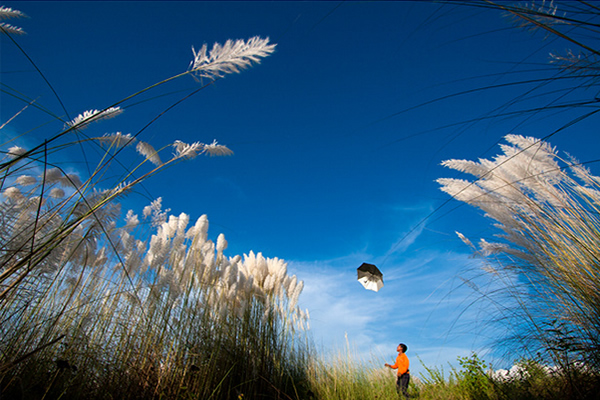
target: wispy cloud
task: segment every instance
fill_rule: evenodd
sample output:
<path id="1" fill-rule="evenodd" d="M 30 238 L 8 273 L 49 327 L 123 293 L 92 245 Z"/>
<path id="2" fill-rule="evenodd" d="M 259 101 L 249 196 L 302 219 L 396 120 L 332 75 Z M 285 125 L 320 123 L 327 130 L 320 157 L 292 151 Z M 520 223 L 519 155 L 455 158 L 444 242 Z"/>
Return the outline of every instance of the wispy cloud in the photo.
<path id="1" fill-rule="evenodd" d="M 386 260 L 390 256 L 395 253 L 401 253 L 407 250 L 417 239 L 422 233 L 424 228 L 424 224 L 419 224 L 401 236 L 390 248 L 385 255 Z"/>
<path id="2" fill-rule="evenodd" d="M 456 271 L 473 262 L 467 254 L 445 252 L 433 250 L 423 250 L 399 260 L 389 259 L 381 269 L 384 274 L 385 286 L 378 292 L 366 291 L 356 279 L 356 268 L 363 262 L 376 262 L 376 258 L 364 252 L 334 259 L 309 262 L 291 261 L 289 265 L 291 270 L 305 281 L 305 287 L 300 299 L 300 306 L 310 310 L 312 336 L 325 357 L 329 351 L 336 353 L 345 348 L 346 338 L 361 359 L 369 360 L 394 357 L 397 343 L 402 342 L 409 344 L 413 364 L 412 369 L 415 373 L 424 372 L 423 364 L 429 367 L 455 362 L 458 356 L 468 355 L 473 348 L 481 348 L 478 335 L 466 332 L 460 322 L 461 312 L 467 308 L 465 302 L 471 292 L 456 275 Z M 469 311 L 461 316 L 468 319 L 471 315 Z"/>

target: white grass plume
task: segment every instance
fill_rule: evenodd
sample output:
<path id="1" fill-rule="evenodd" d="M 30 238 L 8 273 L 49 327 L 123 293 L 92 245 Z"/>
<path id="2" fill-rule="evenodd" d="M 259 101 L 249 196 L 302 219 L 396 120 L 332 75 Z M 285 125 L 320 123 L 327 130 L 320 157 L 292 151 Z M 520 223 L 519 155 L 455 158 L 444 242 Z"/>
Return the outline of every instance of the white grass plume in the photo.
<path id="1" fill-rule="evenodd" d="M 22 28 L 18 27 L 5 23 L 0 23 L 0 31 L 5 34 L 22 35 L 26 33 Z"/>
<path id="2" fill-rule="evenodd" d="M 59 188 L 52 188 L 50 192 L 49 196 L 56 199 L 60 199 L 64 197 L 65 195 L 65 193 L 63 189 Z"/>
<path id="3" fill-rule="evenodd" d="M 29 186 L 37 184 L 38 180 L 34 177 L 29 175 L 22 175 L 18 177 L 17 176 L 16 183 L 22 186 Z"/>
<path id="4" fill-rule="evenodd" d="M 14 147 L 9 148 L 8 153 L 7 153 L 10 158 L 14 159 L 19 157 L 23 155 L 27 152 L 27 150 L 21 147 L 17 146 L 12 146 Z"/>
<path id="5" fill-rule="evenodd" d="M 96 141 L 102 145 L 114 147 L 119 148 L 131 145 L 136 143 L 137 139 L 130 134 L 122 134 L 121 132 L 117 132 L 112 134 L 106 134 L 102 137 L 92 138 Z"/>
<path id="6" fill-rule="evenodd" d="M 27 17 L 23 12 L 10 8 L 11 7 L 0 6 L 0 20 L 2 20 L 12 18 L 20 18 Z"/>
<path id="7" fill-rule="evenodd" d="M 211 156 L 225 156 L 232 155 L 233 151 L 223 145 L 219 145 L 215 139 L 211 144 L 205 144 L 204 147 L 203 152 Z"/>
<path id="8" fill-rule="evenodd" d="M 198 155 L 203 154 L 207 154 L 210 156 L 226 156 L 234 154 L 230 149 L 223 145 L 218 144 L 215 139 L 211 144 L 206 144 L 199 142 L 188 144 L 178 140 L 177 140 L 171 145 L 175 148 L 174 156 L 177 160 L 179 158 L 190 159 L 194 158 Z"/>
<path id="9" fill-rule="evenodd" d="M 4 190 L 2 194 L 6 198 L 11 200 L 14 201 L 20 202 L 24 200 L 24 197 L 19 189 L 15 187 L 8 187 L 8 188 Z"/>
<path id="10" fill-rule="evenodd" d="M 249 67 L 253 63 L 259 63 L 261 59 L 271 54 L 275 48 L 276 44 L 268 44 L 269 38 L 262 39 L 262 38 L 255 36 L 246 41 L 240 39 L 235 41 L 227 40 L 223 46 L 216 42 L 208 55 L 206 43 L 197 51 L 192 47 L 194 58 L 190 64 L 189 69 L 196 77 L 202 77 L 212 79 L 220 78 L 227 74 L 238 73 L 242 70 Z"/>
<path id="11" fill-rule="evenodd" d="M 82 129 L 86 128 L 90 123 L 105 119 L 109 119 L 115 117 L 124 111 L 119 107 L 111 107 L 103 111 L 95 110 L 88 110 L 83 113 L 79 115 L 71 121 L 66 123 L 65 126 L 68 128 L 75 127 L 73 128 Z"/>
<path id="12" fill-rule="evenodd" d="M 162 163 L 159 156 L 157 151 L 149 144 L 145 142 L 139 141 L 136 147 L 136 151 L 147 158 L 149 161 L 158 166 L 160 166 Z"/>
<path id="13" fill-rule="evenodd" d="M 196 157 L 200 151 L 202 151 L 204 144 L 200 143 L 201 142 L 196 142 L 192 144 L 188 144 L 178 140 L 177 140 L 172 144 L 175 150 L 174 155 L 175 158 L 186 158 L 190 159 Z"/>
<path id="14" fill-rule="evenodd" d="M 18 10 L 13 9 L 9 7 L 0 6 L 0 21 L 7 19 L 14 18 L 18 18 L 27 17 L 25 14 Z M 26 33 L 22 28 L 18 27 L 2 22 L 0 22 L 0 32 L 5 34 L 22 35 Z"/>
<path id="15" fill-rule="evenodd" d="M 533 31 L 540 29 L 540 26 L 552 27 L 561 24 L 569 24 L 565 19 L 566 13 L 558 14 L 558 6 L 555 5 L 553 0 L 550 1 L 542 0 L 540 4 L 536 5 L 534 0 L 530 3 L 519 3 L 515 6 L 510 6 L 506 8 L 508 12 L 507 15 L 511 17 L 517 27 L 526 29 Z"/>
<path id="16" fill-rule="evenodd" d="M 42 178 L 48 183 L 50 184 L 59 182 L 62 177 L 63 176 L 61 171 L 57 168 L 48 168 L 41 177 Z"/>

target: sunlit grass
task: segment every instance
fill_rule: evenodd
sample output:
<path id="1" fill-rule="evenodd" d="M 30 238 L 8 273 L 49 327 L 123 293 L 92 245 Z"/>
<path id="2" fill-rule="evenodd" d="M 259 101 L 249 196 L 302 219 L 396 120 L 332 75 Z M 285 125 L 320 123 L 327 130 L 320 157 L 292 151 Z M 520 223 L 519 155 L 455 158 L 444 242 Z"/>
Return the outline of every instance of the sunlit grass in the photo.
<path id="1" fill-rule="evenodd" d="M 586 164 L 570 156 L 561 156 L 549 143 L 554 135 L 566 135 L 580 122 L 598 113 L 597 100 L 589 89 L 597 87 L 598 77 L 597 23 L 600 12 L 594 4 L 582 2 L 511 2 L 465 2 L 464 5 L 493 9 L 508 17 L 518 27 L 556 39 L 573 48 L 549 54 L 550 64 L 555 73 L 548 78 L 540 77 L 540 86 L 525 93 L 506 105 L 507 109 L 540 94 L 554 96 L 546 106 L 490 115 L 492 119 L 509 115 L 522 116 L 524 121 L 535 115 L 546 115 L 559 109 L 571 111 L 575 117 L 569 122 L 556 126 L 551 133 L 538 138 L 507 134 L 499 155 L 489 159 L 444 161 L 443 166 L 474 176 L 472 180 L 439 178 L 442 189 L 454 199 L 478 208 L 491 220 L 495 234 L 493 238 L 485 237 L 475 246 L 469 238 L 457 232 L 459 236 L 484 263 L 484 267 L 465 283 L 476 291 L 488 307 L 488 321 L 494 332 L 501 332 L 491 344 L 507 361 L 524 354 L 529 359 L 530 367 L 537 362 L 555 367 L 553 378 L 525 384 L 502 385 L 503 390 L 515 390 L 511 398 L 535 398 L 533 387 L 540 398 L 587 398 L 595 396 L 600 386 L 600 314 L 600 266 L 598 252 L 600 239 L 599 178 L 586 169 Z"/>
<path id="2" fill-rule="evenodd" d="M 285 261 L 260 254 L 226 257 L 227 242 L 221 233 L 214 242 L 209 237 L 207 216 L 191 222 L 187 214 L 173 215 L 163 209 L 160 197 L 142 210 L 122 210 L 120 200 L 143 182 L 173 164 L 203 155 L 231 155 L 232 151 L 216 142 L 187 144 L 177 140 L 158 151 L 140 138 L 144 128 L 135 134 L 116 133 L 97 136 L 88 133 L 105 119 L 122 115 L 121 104 L 170 81 L 187 75 L 208 81 L 190 93 L 194 94 L 216 79 L 241 71 L 272 53 L 275 47 L 267 39 L 251 38 L 195 51 L 189 69 L 101 109 L 88 110 L 70 121 L 57 120 L 61 128 L 28 150 L 10 142 L 6 144 L 0 164 L 0 363 L 0 397 L 8 398 L 219 399 L 252 398 L 259 396 L 301 396 L 310 346 L 305 334 L 307 314 L 296 305 L 304 283 L 288 273 Z M 89 173 L 66 170 L 60 154 L 71 149 L 99 152 L 98 164 L 85 166 Z M 119 176 L 112 169 L 133 154 L 140 162 Z M 22 16 L 11 9 L 1 8 L 2 18 Z M 2 32 L 10 37 L 12 31 L 2 24 Z"/>
<path id="3" fill-rule="evenodd" d="M 338 351 L 324 358 L 315 354 L 311 359 L 308 369 L 309 385 L 316 399 L 330 400 L 337 399 L 343 400 L 358 399 L 392 399 L 397 397 L 394 372 L 387 368 L 383 367 L 384 361 L 376 361 L 366 362 L 360 359 L 348 343 L 346 349 Z"/>
<path id="4" fill-rule="evenodd" d="M 530 360 L 519 361 L 509 371 L 497 370 L 473 353 L 469 357 L 458 357 L 459 367 L 445 366 L 424 366 L 424 372 L 415 376 L 411 376 L 409 391 L 410 398 L 425 400 L 528 400 L 542 399 L 551 400 L 581 398 L 592 398 L 596 395 L 594 374 L 582 369 L 577 369 L 577 375 L 580 392 L 580 398 L 568 390 L 570 384 L 568 376 L 555 369 Z M 382 367 L 382 361 L 374 360 L 368 361 L 360 360 L 353 351 L 344 351 L 326 361 L 314 362 L 309 369 L 309 383 L 315 399 L 356 399 L 367 400 L 400 398 L 395 389 L 395 376 L 393 372 Z M 417 358 L 412 362 L 423 362 Z"/>
<path id="5" fill-rule="evenodd" d="M 563 374 L 576 374 L 581 365 L 596 373 L 600 370 L 600 293 L 600 267 L 598 252 L 600 246 L 599 179 L 572 158 L 563 161 L 549 144 L 533 138 L 510 135 L 505 138 L 510 143 L 502 147 L 503 153 L 491 160 L 468 161 L 464 160 L 448 160 L 443 165 L 462 172 L 473 174 L 478 178 L 473 182 L 457 179 L 439 179 L 442 189 L 456 199 L 479 208 L 492 220 L 499 231 L 499 241 L 492 242 L 482 239 L 477 247 L 461 234 L 462 239 L 487 261 L 486 273 L 494 286 L 493 293 L 481 292 L 485 299 L 494 299 L 496 312 L 491 316 L 494 321 L 512 327 L 510 344 L 532 356 L 558 366 Z M 573 381 L 569 392 L 576 393 L 579 389 Z"/>

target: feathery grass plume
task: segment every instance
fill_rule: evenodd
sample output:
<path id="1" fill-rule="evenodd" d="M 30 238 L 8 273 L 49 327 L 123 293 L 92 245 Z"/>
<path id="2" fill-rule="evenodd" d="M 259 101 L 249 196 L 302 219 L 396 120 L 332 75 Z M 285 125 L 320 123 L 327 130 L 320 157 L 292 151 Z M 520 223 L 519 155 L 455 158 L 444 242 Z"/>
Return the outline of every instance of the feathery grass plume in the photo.
<path id="1" fill-rule="evenodd" d="M 12 159 L 19 157 L 23 155 L 27 152 L 25 149 L 18 146 L 14 146 L 10 148 L 9 147 L 7 155 L 11 158 L 14 158 Z"/>
<path id="2" fill-rule="evenodd" d="M 59 179 L 60 184 L 64 187 L 71 188 L 78 188 L 83 185 L 82 184 L 81 180 L 79 176 L 79 175 L 72 173 L 67 173 L 62 175 Z"/>
<path id="3" fill-rule="evenodd" d="M 205 144 L 200 142 L 196 142 L 192 144 L 187 144 L 176 139 L 172 146 L 175 148 L 174 157 L 176 159 L 180 158 L 189 159 L 194 158 L 198 155 L 203 154 L 207 154 L 211 156 L 226 156 L 234 154 L 230 149 L 223 145 L 219 145 L 215 140 L 210 144 Z"/>
<path id="4" fill-rule="evenodd" d="M 52 188 L 50 191 L 49 196 L 53 198 L 58 199 L 63 198 L 65 195 L 65 193 L 63 189 L 59 188 Z"/>
<path id="5" fill-rule="evenodd" d="M 17 178 L 15 182 L 20 185 L 23 186 L 29 186 L 37 184 L 38 180 L 34 177 L 29 175 L 22 175 L 18 177 Z"/>
<path id="6" fill-rule="evenodd" d="M 24 198 L 23 194 L 21 192 L 18 188 L 14 187 L 10 187 L 6 189 L 5 189 L 3 193 L 2 193 L 5 198 L 18 202 L 23 200 Z"/>
<path id="7" fill-rule="evenodd" d="M 475 247 L 470 240 L 461 233 L 459 232 L 455 232 L 457 235 L 463 242 L 464 243 L 473 249 L 475 249 Z"/>
<path id="8" fill-rule="evenodd" d="M 153 201 L 152 201 L 150 205 L 144 207 L 143 211 L 143 215 L 146 219 L 151 216 L 151 222 L 152 226 L 159 226 L 166 221 L 170 209 L 162 210 L 162 198 L 160 197 Z"/>
<path id="9" fill-rule="evenodd" d="M 130 134 L 122 134 L 121 132 L 117 132 L 112 134 L 106 134 L 101 137 L 92 138 L 94 140 L 102 145 L 112 147 L 119 148 L 135 144 L 138 140 Z"/>
<path id="10" fill-rule="evenodd" d="M 88 110 L 80 114 L 71 121 L 65 123 L 65 128 L 69 128 L 84 129 L 88 127 L 90 123 L 99 121 L 101 120 L 113 118 L 122 113 L 124 111 L 119 107 L 111 107 L 104 110 Z"/>
<path id="11" fill-rule="evenodd" d="M 252 63 L 260 63 L 260 59 L 265 57 L 274 52 L 276 44 L 268 44 L 269 38 L 262 39 L 262 38 L 255 36 L 246 41 L 241 39 L 237 40 L 227 40 L 224 45 L 215 43 L 207 55 L 207 45 L 205 44 L 197 51 L 192 47 L 194 58 L 190 63 L 189 70 L 195 77 L 201 78 L 216 79 L 232 73 L 237 73 L 244 69 L 249 67 Z"/>
<path id="12" fill-rule="evenodd" d="M 222 253 L 227 247 L 228 243 L 223 234 L 220 234 L 217 239 L 217 244 L 216 248 L 218 253 Z"/>
<path id="13" fill-rule="evenodd" d="M 203 147 L 202 152 L 204 152 L 210 155 L 211 156 L 228 156 L 233 154 L 234 153 L 230 149 L 223 145 L 219 145 L 215 139 L 211 144 L 205 144 Z"/>
<path id="14" fill-rule="evenodd" d="M 517 3 L 507 8 L 507 11 L 517 27 L 522 28 L 526 28 L 532 31 L 538 30 L 542 26 L 550 27 L 559 24 L 567 24 L 568 22 L 564 17 L 566 16 L 566 12 L 557 15 L 558 10 L 558 6 L 554 4 L 553 0 L 549 1 L 543 0 L 537 4 L 533 1 L 530 3 Z"/>
<path id="15" fill-rule="evenodd" d="M 568 76 L 587 81 L 584 85 L 596 85 L 600 76 L 600 66 L 599 55 L 595 53 L 579 51 L 576 56 L 572 50 L 568 50 L 565 56 L 554 53 L 550 53 L 550 63 L 557 66 L 559 68 Z"/>
<path id="16" fill-rule="evenodd" d="M 27 17 L 23 12 L 10 8 L 11 7 L 0 6 L 0 20 L 2 20 L 12 18 L 20 18 Z"/>
<path id="17" fill-rule="evenodd" d="M 13 18 L 20 18 L 27 17 L 23 12 L 10 8 L 11 7 L 0 6 L 0 21 L 3 20 Z M 4 22 L 0 22 L 0 31 L 5 34 L 21 35 L 26 33 L 22 28 L 13 26 Z"/>
<path id="18" fill-rule="evenodd" d="M 51 184 L 59 182 L 62 179 L 63 175 L 62 171 L 57 168 L 50 168 L 46 170 L 42 173 L 44 174 L 40 175 L 40 179 L 42 179 L 47 183 Z"/>
<path id="19" fill-rule="evenodd" d="M 175 150 L 174 157 L 179 158 L 189 158 L 187 159 L 195 158 L 204 146 L 201 142 L 196 142 L 190 145 L 180 141 L 176 140 L 173 144 Z"/>
<path id="20" fill-rule="evenodd" d="M 154 164 L 154 165 L 159 166 L 163 164 L 158 153 L 153 146 L 146 142 L 138 141 L 136 147 L 136 151 L 140 154 L 144 156 L 148 160 Z"/>
<path id="21" fill-rule="evenodd" d="M 600 205 L 596 195 L 600 181 L 585 169 L 573 165 L 571 161 L 560 158 L 555 150 L 548 144 L 530 137 L 507 135 L 506 140 L 511 144 L 501 146 L 504 153 L 491 160 L 480 160 L 476 166 L 459 160 L 444 161 L 444 166 L 476 175 L 478 179 L 472 182 L 443 179 L 438 180 L 442 190 L 459 200 L 483 210 L 486 216 L 494 221 L 501 240 L 489 242 L 482 238 L 477 252 L 491 267 L 490 279 L 495 282 L 490 292 L 481 295 L 502 305 L 493 316 L 495 320 L 512 327 L 512 337 L 532 354 L 538 351 L 569 374 L 577 372 L 573 368 L 578 362 L 599 372 L 600 362 L 600 260 L 597 253 L 600 246 Z"/>
<path id="22" fill-rule="evenodd" d="M 1 22 L 0 25 L 0 31 L 5 34 L 20 35 L 22 35 L 26 33 L 21 27 L 17 27 L 6 23 Z"/>
<path id="23" fill-rule="evenodd" d="M 124 228 L 126 230 L 131 230 L 135 228 L 139 225 L 139 220 L 137 214 L 134 213 L 133 210 L 129 210 L 126 216 L 126 224 Z"/>

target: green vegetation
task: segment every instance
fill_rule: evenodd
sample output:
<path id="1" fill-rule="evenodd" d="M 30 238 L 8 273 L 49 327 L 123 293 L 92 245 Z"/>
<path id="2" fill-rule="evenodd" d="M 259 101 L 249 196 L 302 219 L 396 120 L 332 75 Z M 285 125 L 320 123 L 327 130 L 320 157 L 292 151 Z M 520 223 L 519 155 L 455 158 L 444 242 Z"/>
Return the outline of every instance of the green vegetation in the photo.
<path id="1" fill-rule="evenodd" d="M 384 363 L 374 362 L 370 364 L 358 361 L 358 357 L 348 346 L 345 352 L 340 351 L 326 360 L 313 355 L 308 370 L 308 380 L 310 389 L 316 399 L 326 400 L 341 399 L 393 399 L 397 397 L 395 389 L 395 379 L 390 369 L 382 367 Z"/>
<path id="2" fill-rule="evenodd" d="M 571 377 L 531 360 L 518 362 L 510 371 L 494 370 L 474 353 L 470 356 L 458 358 L 459 369 L 449 366 L 448 374 L 440 367 L 426 368 L 426 372 L 420 376 L 412 377 L 409 392 L 411 398 L 426 400 L 526 400 L 541 399 L 545 400 L 572 399 L 597 399 L 597 376 L 581 369 L 577 372 L 577 389 L 572 387 Z M 395 399 L 400 398 L 395 391 L 395 373 L 382 367 L 383 361 L 373 361 L 368 365 L 357 362 L 355 355 L 341 353 L 330 363 L 318 363 L 311 369 L 310 383 L 316 399 L 333 400 L 356 400 Z"/>

